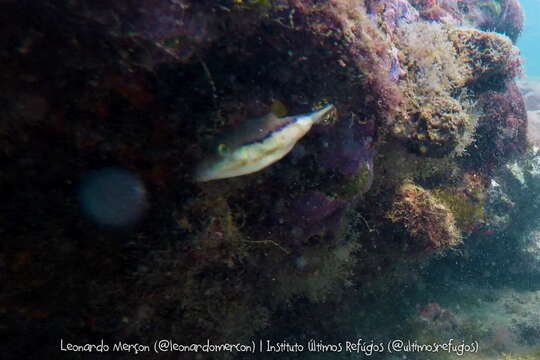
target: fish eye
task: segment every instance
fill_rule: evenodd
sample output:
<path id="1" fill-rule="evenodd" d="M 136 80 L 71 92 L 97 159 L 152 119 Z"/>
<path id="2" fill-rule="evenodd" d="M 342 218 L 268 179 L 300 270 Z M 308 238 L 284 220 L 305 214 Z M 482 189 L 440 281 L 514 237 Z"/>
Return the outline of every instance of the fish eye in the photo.
<path id="1" fill-rule="evenodd" d="M 224 156 L 228 154 L 229 153 L 229 149 L 227 145 L 225 144 L 219 144 L 217 148 L 217 151 L 219 155 Z"/>

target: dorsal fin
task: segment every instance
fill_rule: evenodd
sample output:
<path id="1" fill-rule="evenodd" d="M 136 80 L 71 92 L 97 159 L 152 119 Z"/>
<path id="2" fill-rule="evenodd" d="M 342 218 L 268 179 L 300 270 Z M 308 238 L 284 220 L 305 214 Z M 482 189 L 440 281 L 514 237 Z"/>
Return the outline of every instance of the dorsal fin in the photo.
<path id="1" fill-rule="evenodd" d="M 284 117 L 286 114 L 287 116 L 287 109 L 285 105 L 280 101 L 276 99 L 275 98 L 272 102 L 270 110 L 271 110 L 271 113 L 273 113 L 278 117 Z"/>

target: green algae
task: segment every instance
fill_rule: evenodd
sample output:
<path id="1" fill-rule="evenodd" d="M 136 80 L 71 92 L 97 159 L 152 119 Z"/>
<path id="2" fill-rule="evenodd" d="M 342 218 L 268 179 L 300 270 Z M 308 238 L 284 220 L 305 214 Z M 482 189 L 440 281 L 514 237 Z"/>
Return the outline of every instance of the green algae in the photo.
<path id="1" fill-rule="evenodd" d="M 263 15 L 267 15 L 272 9 L 273 5 L 270 0 L 233 0 L 235 7 L 240 10 L 256 11 Z"/>
<path id="2" fill-rule="evenodd" d="M 351 199 L 358 195 L 365 193 L 370 181 L 370 171 L 368 165 L 364 165 L 358 172 L 357 174 L 353 175 L 347 177 L 347 181 L 342 185 L 338 192 L 338 198 Z"/>
<path id="3" fill-rule="evenodd" d="M 458 226 L 462 231 L 469 232 L 473 230 L 476 225 L 484 220 L 485 214 L 483 203 L 465 195 L 456 188 L 448 187 L 444 188 L 440 188 L 433 190 L 433 194 L 445 204 L 452 212 Z"/>

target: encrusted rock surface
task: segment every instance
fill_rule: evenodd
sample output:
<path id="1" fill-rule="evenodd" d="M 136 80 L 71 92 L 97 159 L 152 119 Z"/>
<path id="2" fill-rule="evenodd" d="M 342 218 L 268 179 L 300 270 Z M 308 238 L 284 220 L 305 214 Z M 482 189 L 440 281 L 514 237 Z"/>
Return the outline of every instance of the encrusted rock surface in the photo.
<path id="1" fill-rule="evenodd" d="M 521 25 L 507 20 L 521 15 L 517 1 L 505 0 L 483 6 L 462 0 L 459 7 L 449 1 L 301 0 L 200 0 L 36 1 L 0 1 L 0 146 L 2 202 L 0 270 L 7 275 L 0 297 L 1 332 L 11 329 L 7 354 L 16 359 L 57 356 L 60 336 L 82 344 L 98 338 L 147 342 L 166 336 L 191 344 L 209 338 L 216 342 L 243 342 L 258 334 L 281 337 L 284 331 L 298 331 L 301 316 L 325 316 L 322 327 L 305 329 L 306 337 L 336 336 L 352 326 L 334 314 L 338 303 L 345 310 L 361 292 L 373 294 L 410 279 L 399 272 L 405 266 L 412 275 L 434 255 L 468 242 L 458 234 L 476 234 L 481 227 L 484 201 L 499 218 L 496 231 L 504 231 L 523 194 L 540 188 L 533 170 L 523 169 L 524 183 L 520 185 L 508 163 L 524 152 L 526 123 L 523 101 L 512 79 L 519 71 L 520 63 L 510 38 L 483 30 L 491 24 L 514 40 Z M 266 114 L 278 100 L 290 114 L 304 114 L 332 102 L 339 112 L 335 121 L 317 125 L 281 161 L 253 175 L 195 184 L 191 174 L 208 149 L 208 139 L 244 120 Z M 123 175 L 120 186 L 114 175 L 89 186 L 85 179 L 111 167 Z M 130 215 L 126 221 L 91 215 L 102 208 Z M 102 189 L 107 193 L 92 197 L 90 211 L 83 204 L 89 193 Z M 185 354 L 169 354 L 162 358 L 192 358 Z M 37 342 L 28 347 L 28 333 L 34 334 Z M 124 184 L 132 191 L 113 191 Z M 459 24 L 480 27 L 465 30 Z"/>

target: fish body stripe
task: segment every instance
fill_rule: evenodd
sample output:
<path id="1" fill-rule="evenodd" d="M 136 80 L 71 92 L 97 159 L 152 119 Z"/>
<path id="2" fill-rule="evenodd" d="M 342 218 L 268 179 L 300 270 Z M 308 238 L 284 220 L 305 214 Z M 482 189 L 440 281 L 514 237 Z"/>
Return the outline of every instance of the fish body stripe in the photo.
<path id="1" fill-rule="evenodd" d="M 304 116 L 296 116 L 294 117 L 290 117 L 290 120 L 281 124 L 275 128 L 274 129 L 270 129 L 266 134 L 264 134 L 259 138 L 254 139 L 241 145 L 242 146 L 248 146 L 252 145 L 256 143 L 261 143 L 278 133 L 289 126 L 299 121 L 299 119 L 303 117 Z"/>

